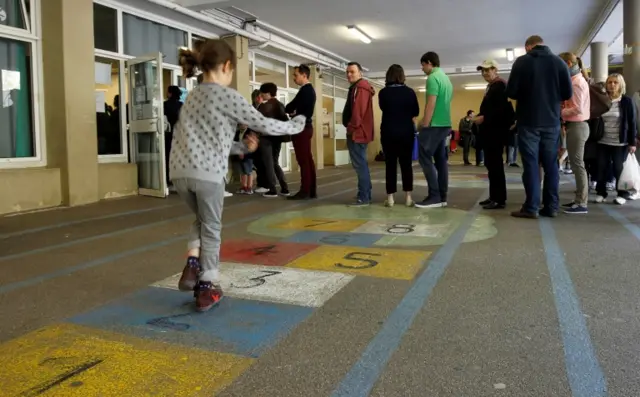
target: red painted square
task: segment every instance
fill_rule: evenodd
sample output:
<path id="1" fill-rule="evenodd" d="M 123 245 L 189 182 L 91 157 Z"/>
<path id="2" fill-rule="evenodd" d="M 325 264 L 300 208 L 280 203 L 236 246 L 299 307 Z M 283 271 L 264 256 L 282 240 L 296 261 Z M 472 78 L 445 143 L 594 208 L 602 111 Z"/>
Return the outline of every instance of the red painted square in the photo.
<path id="1" fill-rule="evenodd" d="M 313 244 L 306 244 L 282 242 L 251 240 L 231 240 L 223 242 L 220 253 L 221 261 L 243 263 L 270 266 L 284 266 L 301 256 L 314 250 L 319 245 Z"/>

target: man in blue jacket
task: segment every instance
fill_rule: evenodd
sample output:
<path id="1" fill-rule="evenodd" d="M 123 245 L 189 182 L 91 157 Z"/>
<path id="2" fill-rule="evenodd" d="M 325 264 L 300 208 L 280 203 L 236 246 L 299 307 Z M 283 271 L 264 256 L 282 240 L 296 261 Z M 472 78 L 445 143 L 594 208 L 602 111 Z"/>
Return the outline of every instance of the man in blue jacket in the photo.
<path id="1" fill-rule="evenodd" d="M 513 65 L 507 87 L 507 96 L 517 101 L 516 112 L 518 139 L 523 165 L 523 180 L 526 196 L 525 202 L 521 209 L 512 213 L 514 217 L 535 219 L 539 216 L 556 217 L 558 212 L 559 202 L 558 192 L 559 188 L 558 152 L 560 145 L 561 113 L 561 102 L 570 99 L 572 95 L 571 77 L 567 65 L 546 46 L 540 36 L 531 36 L 525 41 L 526 54 L 518 58 Z M 540 164 L 544 171 L 544 185 L 542 191 L 543 208 L 539 210 L 540 198 Z"/>

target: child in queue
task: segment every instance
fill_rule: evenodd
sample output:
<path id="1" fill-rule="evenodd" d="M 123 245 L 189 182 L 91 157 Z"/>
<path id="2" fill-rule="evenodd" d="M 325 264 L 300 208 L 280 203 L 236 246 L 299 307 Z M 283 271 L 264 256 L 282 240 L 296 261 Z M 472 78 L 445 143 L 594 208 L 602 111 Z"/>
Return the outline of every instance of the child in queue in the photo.
<path id="1" fill-rule="evenodd" d="M 187 263 L 180 278 L 178 288 L 183 291 L 194 291 L 197 311 L 206 311 L 218 303 L 224 295 L 220 285 L 219 262 L 224 194 L 230 154 L 245 154 L 257 150 L 258 138 L 254 135 L 248 135 L 240 142 L 233 142 L 237 125 L 242 124 L 255 131 L 268 135 L 293 135 L 301 132 L 305 125 L 305 116 L 298 116 L 286 122 L 265 118 L 235 90 L 228 88 L 232 81 L 237 58 L 234 50 L 224 40 L 208 39 L 200 42 L 194 50 L 180 49 L 179 60 L 186 78 L 194 77 L 197 72 L 202 72 L 202 83 L 192 90 L 184 103 L 174 134 L 170 158 L 170 175 L 178 194 L 194 213 L 196 218 L 191 228 L 188 242 Z"/>

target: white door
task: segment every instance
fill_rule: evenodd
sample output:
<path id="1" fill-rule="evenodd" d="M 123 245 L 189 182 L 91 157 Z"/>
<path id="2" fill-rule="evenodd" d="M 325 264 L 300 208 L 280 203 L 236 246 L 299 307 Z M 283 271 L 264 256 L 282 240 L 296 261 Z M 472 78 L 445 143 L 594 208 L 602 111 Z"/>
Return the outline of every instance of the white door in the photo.
<path id="1" fill-rule="evenodd" d="M 165 155 L 163 97 L 162 64 L 162 56 L 160 52 L 156 55 L 138 58 L 126 61 L 129 79 L 130 143 L 130 149 L 131 161 L 137 163 L 139 194 L 163 198 L 169 195 L 166 178 L 166 171 L 167 167 Z"/>

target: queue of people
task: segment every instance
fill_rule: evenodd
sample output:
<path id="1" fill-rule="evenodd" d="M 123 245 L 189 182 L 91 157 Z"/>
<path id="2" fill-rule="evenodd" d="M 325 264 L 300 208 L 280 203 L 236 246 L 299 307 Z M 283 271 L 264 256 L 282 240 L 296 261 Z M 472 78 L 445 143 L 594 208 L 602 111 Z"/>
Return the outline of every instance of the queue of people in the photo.
<path id="1" fill-rule="evenodd" d="M 509 81 L 505 82 L 498 75 L 499 65 L 493 60 L 484 61 L 478 68 L 488 85 L 477 116 L 470 110 L 459 125 L 464 153 L 463 158 L 465 165 L 470 165 L 469 152 L 472 140 L 480 140 L 489 177 L 490 193 L 488 198 L 480 203 L 484 209 L 501 209 L 506 207 L 506 185 L 503 155 L 506 146 L 507 164 L 514 167 L 513 147 L 519 149 L 523 166 L 522 179 L 526 196 L 525 202 L 519 210 L 512 212 L 512 216 L 520 218 L 556 217 L 561 208 L 567 214 L 588 214 L 589 190 L 595 187 L 596 195 L 592 202 L 599 203 L 606 201 L 609 190 L 617 190 L 614 204 L 623 205 L 629 199 L 636 199 L 638 192 L 628 192 L 623 186 L 615 185 L 620 180 L 626 159 L 635 153 L 638 136 L 637 109 L 633 99 L 626 95 L 625 79 L 619 74 L 611 74 L 603 85 L 591 83 L 580 59 L 571 53 L 553 54 L 540 36 L 532 36 L 525 42 L 526 54 L 518 58 L 512 67 Z M 574 176 L 576 188 L 573 200 L 561 205 L 559 201 L 559 173 L 566 158 Z M 517 102 L 515 112 L 510 99 Z"/>

